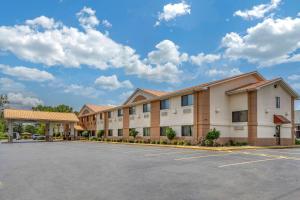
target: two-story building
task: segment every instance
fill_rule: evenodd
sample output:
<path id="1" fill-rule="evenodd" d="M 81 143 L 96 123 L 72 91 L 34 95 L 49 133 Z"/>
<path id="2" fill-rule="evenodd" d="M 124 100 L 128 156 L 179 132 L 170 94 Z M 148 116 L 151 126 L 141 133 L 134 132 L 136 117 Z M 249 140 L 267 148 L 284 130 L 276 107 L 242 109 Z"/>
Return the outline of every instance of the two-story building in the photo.
<path id="1" fill-rule="evenodd" d="M 255 71 L 235 76 L 221 80 L 211 82 L 171 92 L 165 92 L 142 89 L 137 89 L 122 105 L 102 110 L 94 113 L 99 116 L 95 130 L 105 130 L 106 136 L 127 139 L 131 137 L 129 135 L 130 129 L 138 130 L 140 138 L 154 140 L 162 140 L 166 139 L 165 129 L 170 126 L 176 133 L 177 139 L 188 140 L 195 144 L 200 142 L 205 136 L 209 130 L 215 128 L 221 132 L 220 143 L 225 143 L 231 140 L 242 142 L 247 142 L 252 145 L 289 145 L 294 143 L 294 101 L 299 98 L 298 94 L 281 78 L 270 80 L 266 80 L 262 75 Z"/>

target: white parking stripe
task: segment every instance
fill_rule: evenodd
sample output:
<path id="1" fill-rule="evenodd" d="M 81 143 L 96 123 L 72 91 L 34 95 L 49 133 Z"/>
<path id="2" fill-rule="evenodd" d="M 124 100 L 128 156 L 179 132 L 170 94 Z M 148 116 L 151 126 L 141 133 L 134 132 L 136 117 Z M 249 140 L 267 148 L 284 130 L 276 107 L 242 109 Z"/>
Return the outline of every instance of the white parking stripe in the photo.
<path id="1" fill-rule="evenodd" d="M 217 167 L 221 168 L 231 166 L 241 165 L 248 164 L 256 163 L 261 162 L 263 162 L 275 160 L 285 159 L 283 158 L 271 158 L 269 159 L 265 159 L 259 160 L 249 161 L 237 163 L 228 164 L 219 166 Z"/>

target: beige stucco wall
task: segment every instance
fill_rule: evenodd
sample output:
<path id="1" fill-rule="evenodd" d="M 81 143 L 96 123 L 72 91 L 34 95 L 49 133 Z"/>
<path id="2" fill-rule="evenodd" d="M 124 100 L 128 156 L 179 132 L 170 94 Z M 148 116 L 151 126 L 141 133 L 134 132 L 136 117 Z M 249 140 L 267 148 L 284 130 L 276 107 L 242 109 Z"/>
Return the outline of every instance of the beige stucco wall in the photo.
<path id="1" fill-rule="evenodd" d="M 177 96 L 169 99 L 170 107 L 169 109 L 163 110 L 160 111 L 160 126 L 168 126 L 175 130 L 177 136 L 181 137 L 181 126 L 184 125 L 193 125 L 194 121 L 194 110 L 193 105 L 189 106 L 186 106 L 182 107 L 181 104 L 181 96 Z"/>
<path id="2" fill-rule="evenodd" d="M 258 108 L 258 125 L 257 138 L 274 138 L 275 130 L 275 125 L 273 122 L 273 118 L 274 114 L 281 115 L 285 117 L 291 121 L 291 96 L 278 84 L 278 88 L 274 88 L 274 85 L 270 85 L 262 88 L 258 90 L 258 104 L 257 102 Z M 291 124 L 281 125 L 281 138 L 291 138 Z M 276 96 L 280 96 L 281 105 L 279 109 L 276 108 L 276 99 L 275 101 Z"/>
<path id="3" fill-rule="evenodd" d="M 253 75 L 231 81 L 224 84 L 217 85 L 210 88 L 210 115 L 211 129 L 215 128 L 221 132 L 221 137 L 248 137 L 247 127 L 244 127 L 248 124 L 244 123 L 232 123 L 232 111 L 243 110 L 248 110 L 247 94 L 245 93 L 241 94 L 237 94 L 229 96 L 225 92 L 244 85 L 257 82 L 257 78 Z M 243 130 L 235 130 L 238 129 L 242 129 L 242 128 L 238 126 L 243 126 L 243 129 Z"/>
<path id="4" fill-rule="evenodd" d="M 118 136 L 118 129 L 122 129 L 123 127 L 123 117 L 119 117 L 117 112 L 119 111 L 117 110 L 113 110 L 111 116 L 111 118 L 107 120 L 109 121 L 108 124 L 108 129 L 112 129 L 113 131 L 113 136 Z"/>
<path id="5" fill-rule="evenodd" d="M 134 128 L 140 133 L 137 135 L 142 136 L 143 134 L 143 128 L 150 127 L 150 122 L 151 116 L 150 118 L 151 113 L 149 112 L 143 113 L 143 104 L 139 104 L 141 105 L 136 105 L 136 114 L 134 115 L 130 115 L 129 118 L 129 128 Z"/>

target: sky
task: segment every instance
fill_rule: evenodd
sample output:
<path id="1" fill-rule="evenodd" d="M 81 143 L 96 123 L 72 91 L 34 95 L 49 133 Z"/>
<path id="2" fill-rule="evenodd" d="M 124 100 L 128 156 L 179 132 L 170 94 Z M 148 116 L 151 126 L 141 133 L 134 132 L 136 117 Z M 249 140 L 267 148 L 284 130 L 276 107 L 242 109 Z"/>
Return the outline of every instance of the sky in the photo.
<path id="1" fill-rule="evenodd" d="M 143 88 L 166 91 L 171 91 L 251 71 L 257 70 L 268 79 L 281 77 L 300 93 L 300 5 L 298 1 L 278 0 L 187 0 L 183 1 L 179 0 L 130 0 L 126 1 L 112 0 L 26 0 L 2 0 L 0 8 L 0 94 L 7 94 L 12 107 L 30 108 L 39 104 L 54 106 L 60 104 L 67 104 L 79 111 L 83 104 L 112 105 L 122 104 L 136 88 Z M 300 110 L 300 105 L 298 101 L 295 106 Z"/>

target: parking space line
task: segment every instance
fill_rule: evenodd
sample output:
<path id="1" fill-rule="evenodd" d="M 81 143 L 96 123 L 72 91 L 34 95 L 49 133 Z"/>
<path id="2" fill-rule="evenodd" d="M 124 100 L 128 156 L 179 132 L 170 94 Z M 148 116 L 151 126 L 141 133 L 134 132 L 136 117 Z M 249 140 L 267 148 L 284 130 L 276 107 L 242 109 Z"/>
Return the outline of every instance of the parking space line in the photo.
<path id="1" fill-rule="evenodd" d="M 226 167 L 239 165 L 250 164 L 254 163 L 263 162 L 275 160 L 285 159 L 283 158 L 277 157 L 279 158 L 273 158 L 265 159 L 250 161 L 235 163 L 228 164 L 219 166 L 217 167 L 221 168 Z"/>
<path id="2" fill-rule="evenodd" d="M 235 154 L 237 153 L 230 152 L 226 153 L 219 154 L 207 155 L 198 156 L 186 157 L 173 159 L 177 161 L 188 160 L 196 159 L 205 158 L 211 157 L 224 156 Z"/>
<path id="3" fill-rule="evenodd" d="M 188 154 L 196 152 L 194 151 L 173 151 L 171 152 L 156 153 L 145 154 L 144 156 L 148 157 L 152 157 L 164 155 L 180 154 L 190 153 Z"/>

